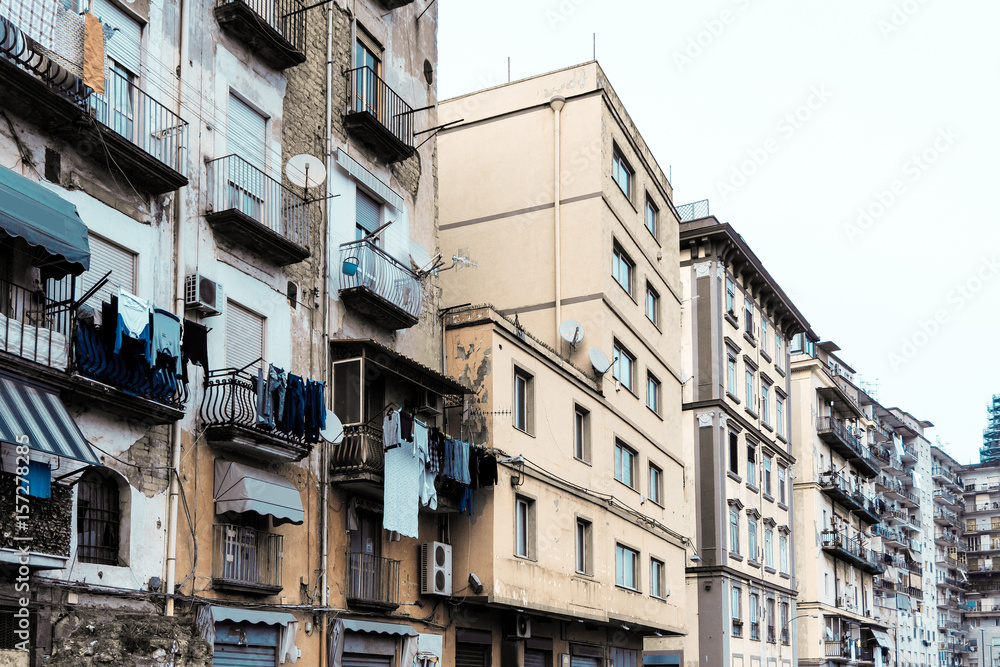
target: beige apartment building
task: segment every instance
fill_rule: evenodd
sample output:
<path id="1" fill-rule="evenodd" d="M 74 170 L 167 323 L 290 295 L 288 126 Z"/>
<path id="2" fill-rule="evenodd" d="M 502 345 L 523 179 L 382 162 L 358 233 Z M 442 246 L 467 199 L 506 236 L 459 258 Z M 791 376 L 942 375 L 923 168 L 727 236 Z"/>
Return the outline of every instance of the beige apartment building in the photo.
<path id="1" fill-rule="evenodd" d="M 797 665 L 797 611 L 795 498 L 792 493 L 791 411 L 788 342 L 797 332 L 810 331 L 808 323 L 734 228 L 707 214 L 707 201 L 679 207 L 681 212 L 682 358 L 685 382 L 683 397 L 682 438 L 685 451 L 693 455 L 696 506 L 695 553 L 687 564 L 688 599 L 697 606 L 697 625 L 682 642 L 665 638 L 654 643 L 667 645 L 684 643 L 689 665 L 705 664 L 754 667 Z"/>
<path id="2" fill-rule="evenodd" d="M 970 629 L 964 621 L 963 614 L 968 608 L 966 597 L 969 584 L 966 547 L 960 511 L 963 509 L 964 473 L 962 466 L 939 446 L 933 445 L 931 449 L 931 468 L 933 501 L 935 582 L 937 614 L 937 647 L 940 664 L 950 667 L 966 664 L 970 647 Z"/>
<path id="3" fill-rule="evenodd" d="M 636 665 L 644 637 L 686 633 L 691 616 L 682 578 L 691 526 L 693 472 L 680 438 L 680 283 L 678 271 L 678 223 L 670 185 L 598 64 L 591 62 L 441 102 L 438 123 L 455 123 L 439 134 L 440 251 L 462 268 L 442 273 L 443 307 L 491 303 L 492 324 L 482 326 L 488 363 L 477 363 L 471 372 L 464 357 L 484 353 L 462 338 L 473 333 L 457 327 L 447 335 L 448 374 L 476 392 L 461 423 L 483 445 L 501 447 L 521 486 L 508 492 L 509 482 L 499 481 L 486 523 L 474 525 L 466 561 L 479 563 L 483 592 L 467 594 L 466 607 L 485 618 L 524 613 L 547 639 L 556 631 L 540 621 L 581 622 L 590 629 L 566 658 L 573 665 Z M 539 527 L 538 561 L 511 548 L 510 540 L 527 505 Z M 593 539 L 593 564 L 573 563 L 577 531 L 583 540 Z M 680 664 L 679 651 L 643 655 L 646 664 Z M 596 506 L 585 499 L 595 491 L 608 497 Z M 595 595 L 599 589 L 608 593 L 609 612 Z M 500 656 L 500 638 L 493 634 L 493 655 Z M 498 537 L 493 542 L 477 539 L 481 531 Z M 509 320 L 519 341 L 509 342 Z M 541 474 L 548 469 L 562 482 Z"/>
<path id="4" fill-rule="evenodd" d="M 967 664 L 976 667 L 991 667 L 1000 657 L 1000 581 L 996 578 L 1000 569 L 1000 465 L 994 461 L 965 466 L 962 470 L 964 505 L 962 546 L 966 547 L 969 582 L 964 616 L 968 625 L 970 652 Z"/>

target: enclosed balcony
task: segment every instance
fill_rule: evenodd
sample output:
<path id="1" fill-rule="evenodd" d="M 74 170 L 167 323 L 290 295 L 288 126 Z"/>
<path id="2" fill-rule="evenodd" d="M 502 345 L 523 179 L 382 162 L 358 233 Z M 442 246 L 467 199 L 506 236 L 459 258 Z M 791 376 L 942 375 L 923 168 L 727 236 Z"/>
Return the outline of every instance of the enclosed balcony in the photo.
<path id="1" fill-rule="evenodd" d="M 346 554 L 347 566 L 347 579 L 346 598 L 349 606 L 377 609 L 382 611 L 396 609 L 399 605 L 399 575 L 400 561 L 376 556 L 367 553 L 349 552 Z"/>
<path id="2" fill-rule="evenodd" d="M 18 565 L 26 565 L 30 571 L 65 568 L 71 554 L 71 543 L 74 527 L 72 519 L 73 511 L 73 487 L 60 484 L 51 484 L 50 498 L 28 497 L 30 512 L 28 519 L 22 522 L 12 520 L 16 513 L 15 496 L 19 486 L 14 474 L 0 471 L 0 512 L 5 518 L 5 524 L 0 533 L 0 567 L 9 566 L 16 569 Z M 23 545 L 29 549 L 25 562 L 20 550 Z"/>
<path id="3" fill-rule="evenodd" d="M 6 108 L 76 147 L 81 155 L 89 157 L 102 168 L 109 168 L 133 187 L 157 195 L 176 190 L 188 183 L 186 172 L 188 123 L 148 94 L 136 82 L 114 71 L 107 71 L 104 95 L 99 94 L 82 82 L 82 71 L 76 72 L 56 63 L 36 41 L 40 36 L 23 32 L 34 27 L 16 25 L 0 17 L 0 87 L 5 91 L 4 102 Z M 83 23 L 70 22 L 59 26 L 65 33 L 62 39 L 83 41 Z"/>
<path id="4" fill-rule="evenodd" d="M 349 307 L 386 329 L 397 330 L 412 327 L 418 323 L 422 307 L 423 290 L 419 277 L 404 264 L 392 257 L 370 240 L 365 239 L 340 245 L 340 281 L 339 298 Z"/>
<path id="5" fill-rule="evenodd" d="M 68 369 L 73 315 L 71 299 L 55 300 L 47 297 L 43 290 L 32 290 L 0 278 L 0 352 L 31 362 L 63 371 Z"/>
<path id="6" fill-rule="evenodd" d="M 818 434 L 823 441 L 830 445 L 832 449 L 845 458 L 850 460 L 859 473 L 869 478 L 877 476 L 880 469 L 879 463 L 866 449 L 859 439 L 852 434 L 850 430 L 843 421 L 834 417 L 821 417 L 817 427 Z"/>
<path id="7" fill-rule="evenodd" d="M 824 551 L 861 569 L 870 574 L 881 574 L 886 568 L 879 555 L 875 552 L 859 543 L 858 539 L 848 539 L 843 533 L 833 530 L 823 530 L 822 535 L 822 547 Z"/>
<path id="8" fill-rule="evenodd" d="M 372 149 L 382 159 L 390 163 L 402 161 L 415 154 L 413 116 L 415 112 L 372 68 L 365 66 L 345 72 L 348 102 L 344 115 L 344 125 L 348 132 Z"/>
<path id="9" fill-rule="evenodd" d="M 214 588 L 269 595 L 282 591 L 283 535 L 227 523 L 213 526 L 214 540 L 212 584 Z"/>
<path id="10" fill-rule="evenodd" d="M 305 62 L 306 24 L 307 4 L 298 0 L 217 0 L 215 10 L 216 19 L 223 30 L 245 44 L 253 54 L 275 69 L 282 70 Z"/>
<path id="11" fill-rule="evenodd" d="M 218 237 L 259 257 L 281 266 L 299 262 L 311 256 L 307 246 L 312 206 L 298 195 L 239 156 L 229 155 L 208 163 L 209 207 L 206 218 Z"/>

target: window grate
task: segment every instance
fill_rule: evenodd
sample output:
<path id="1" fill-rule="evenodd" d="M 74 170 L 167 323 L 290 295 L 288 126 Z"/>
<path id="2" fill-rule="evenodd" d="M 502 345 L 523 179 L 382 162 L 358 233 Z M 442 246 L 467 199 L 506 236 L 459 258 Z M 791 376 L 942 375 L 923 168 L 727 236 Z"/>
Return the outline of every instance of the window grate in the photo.
<path id="1" fill-rule="evenodd" d="M 113 565 L 119 565 L 120 512 L 118 487 L 114 480 L 103 478 L 99 473 L 89 472 L 81 480 L 78 487 L 78 555 L 80 562 Z"/>

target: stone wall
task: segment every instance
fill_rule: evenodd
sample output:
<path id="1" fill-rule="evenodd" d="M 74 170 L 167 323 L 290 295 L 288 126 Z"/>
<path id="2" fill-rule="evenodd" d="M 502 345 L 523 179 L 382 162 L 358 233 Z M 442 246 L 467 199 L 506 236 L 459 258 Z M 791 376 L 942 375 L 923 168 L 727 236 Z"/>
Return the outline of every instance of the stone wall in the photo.
<path id="1" fill-rule="evenodd" d="M 53 484 L 51 490 L 51 499 L 28 497 L 29 514 L 25 518 L 27 525 L 27 534 L 31 536 L 30 551 L 69 557 L 73 529 L 72 522 L 73 493 L 71 487 Z M 0 544 L 0 548 L 17 549 L 21 543 L 15 542 L 14 536 L 21 533 L 15 528 L 15 510 L 16 476 L 10 473 L 0 473 Z"/>

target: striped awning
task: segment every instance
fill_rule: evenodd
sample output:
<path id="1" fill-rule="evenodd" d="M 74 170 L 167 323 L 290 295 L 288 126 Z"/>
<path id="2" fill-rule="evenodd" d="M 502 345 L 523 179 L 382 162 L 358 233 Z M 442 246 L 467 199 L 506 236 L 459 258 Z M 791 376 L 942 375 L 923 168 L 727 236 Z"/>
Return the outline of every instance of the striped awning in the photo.
<path id="1" fill-rule="evenodd" d="M 0 376 L 0 441 L 16 444 L 26 444 L 32 449 L 94 465 L 101 464 L 56 393 L 51 391 L 4 376 Z M 25 435 L 28 440 L 24 443 Z"/>

